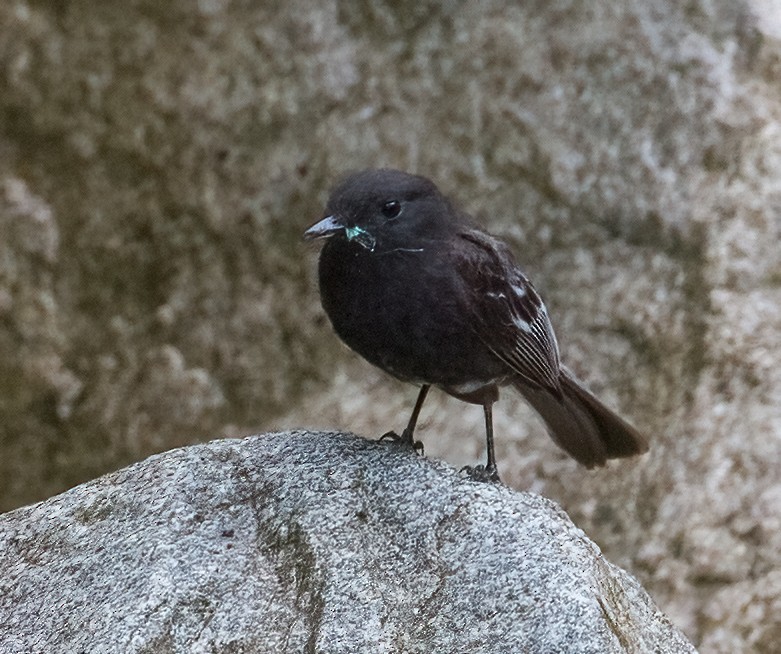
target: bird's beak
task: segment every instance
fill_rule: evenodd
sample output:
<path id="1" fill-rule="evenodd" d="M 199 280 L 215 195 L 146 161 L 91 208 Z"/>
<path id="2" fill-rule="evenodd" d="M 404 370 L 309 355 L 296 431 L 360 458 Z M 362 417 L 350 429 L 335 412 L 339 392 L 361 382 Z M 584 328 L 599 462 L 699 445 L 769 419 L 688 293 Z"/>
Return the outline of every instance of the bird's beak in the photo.
<path id="1" fill-rule="evenodd" d="M 319 238 L 325 238 L 345 229 L 345 225 L 334 215 L 330 215 L 323 218 L 304 232 L 303 236 L 305 240 L 311 240 Z"/>

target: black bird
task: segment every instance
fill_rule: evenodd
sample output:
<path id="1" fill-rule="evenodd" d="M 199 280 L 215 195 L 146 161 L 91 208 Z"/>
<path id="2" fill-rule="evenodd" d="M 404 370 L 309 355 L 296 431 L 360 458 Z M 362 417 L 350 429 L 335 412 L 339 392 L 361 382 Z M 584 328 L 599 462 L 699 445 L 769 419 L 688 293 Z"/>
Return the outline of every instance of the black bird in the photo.
<path id="1" fill-rule="evenodd" d="M 469 216 L 455 208 L 429 179 L 390 169 L 376 169 L 350 175 L 331 192 L 324 217 L 305 232 L 305 239 L 328 238 L 319 258 L 319 284 L 323 306 L 341 340 L 367 360 L 400 380 L 422 385 L 407 427 L 398 439 L 413 446 L 416 421 L 431 384 L 460 400 L 484 406 L 488 464 L 470 470 L 472 477 L 498 481 L 493 442 L 492 405 L 499 397 L 498 387 L 509 384 L 516 388 L 544 419 L 552 439 L 571 456 L 588 468 L 605 464 L 606 459 L 639 455 L 649 448 L 638 431 L 600 402 L 560 361 L 558 346 L 545 306 L 505 244 L 476 226 Z"/>

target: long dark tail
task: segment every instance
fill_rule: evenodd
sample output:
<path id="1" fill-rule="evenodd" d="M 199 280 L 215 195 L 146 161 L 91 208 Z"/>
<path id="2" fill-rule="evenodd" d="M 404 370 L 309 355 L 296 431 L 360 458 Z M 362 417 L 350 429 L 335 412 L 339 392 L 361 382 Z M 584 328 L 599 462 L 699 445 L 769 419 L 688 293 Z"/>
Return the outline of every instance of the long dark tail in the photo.
<path id="1" fill-rule="evenodd" d="M 588 390 L 582 385 L 570 371 L 562 367 L 560 380 L 562 392 L 560 397 L 549 390 L 528 385 L 520 379 L 514 384 L 543 419 L 554 442 L 580 463 L 589 468 L 604 465 L 608 459 L 634 456 L 646 452 L 649 447 L 644 437 L 631 425 L 605 406 Z"/>

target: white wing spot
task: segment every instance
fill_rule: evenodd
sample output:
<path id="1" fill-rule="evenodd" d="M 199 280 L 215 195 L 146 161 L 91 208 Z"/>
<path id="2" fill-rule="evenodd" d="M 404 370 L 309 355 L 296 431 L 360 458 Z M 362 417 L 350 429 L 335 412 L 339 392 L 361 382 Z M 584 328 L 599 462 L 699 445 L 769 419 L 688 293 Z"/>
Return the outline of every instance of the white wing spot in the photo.
<path id="1" fill-rule="evenodd" d="M 513 316 L 513 323 L 521 330 L 527 333 L 532 333 L 532 326 L 526 321 L 517 316 Z"/>

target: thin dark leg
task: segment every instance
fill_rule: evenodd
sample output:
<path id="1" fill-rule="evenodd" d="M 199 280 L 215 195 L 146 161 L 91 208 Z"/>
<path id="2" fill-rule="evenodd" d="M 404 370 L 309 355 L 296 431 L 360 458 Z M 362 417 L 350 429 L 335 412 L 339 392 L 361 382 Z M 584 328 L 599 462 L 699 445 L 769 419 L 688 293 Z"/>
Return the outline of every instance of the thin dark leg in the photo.
<path id="1" fill-rule="evenodd" d="M 492 412 L 492 403 L 487 403 L 483 405 L 484 411 L 486 430 L 487 452 L 487 462 L 485 470 L 486 476 L 492 480 L 499 481 L 499 477 L 495 457 L 493 437 Z"/>
<path id="2" fill-rule="evenodd" d="M 462 469 L 475 481 L 488 482 L 500 482 L 495 457 L 493 438 L 492 409 L 492 402 L 488 401 L 483 406 L 485 419 L 487 452 L 487 462 L 485 466 L 480 465 L 473 467 L 468 466 Z"/>
<path id="3" fill-rule="evenodd" d="M 409 421 L 401 436 L 392 431 L 386 433 L 381 436 L 379 440 L 390 439 L 412 447 L 417 451 L 422 453 L 423 447 L 422 442 L 414 440 L 414 432 L 420 411 L 427 395 L 430 385 L 424 384 L 421 388 L 416 403 Z"/>
<path id="4" fill-rule="evenodd" d="M 412 413 L 407 426 L 402 433 L 401 438 L 402 442 L 409 445 L 414 446 L 414 440 L 413 436 L 419 414 L 428 392 L 430 385 L 424 384 L 421 388 Z"/>

